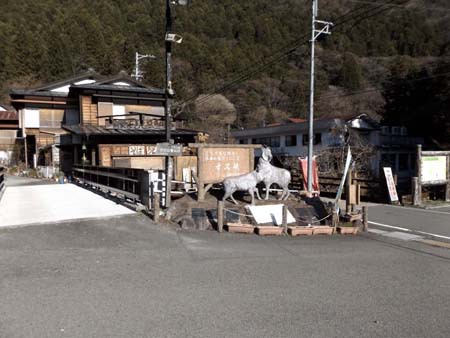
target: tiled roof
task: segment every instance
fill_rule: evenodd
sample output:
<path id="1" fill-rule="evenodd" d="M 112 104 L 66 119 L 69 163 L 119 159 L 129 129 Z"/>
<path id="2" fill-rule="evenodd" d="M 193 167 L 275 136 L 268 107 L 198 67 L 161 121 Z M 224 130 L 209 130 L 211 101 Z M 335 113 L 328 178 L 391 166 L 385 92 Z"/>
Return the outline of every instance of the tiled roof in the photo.
<path id="1" fill-rule="evenodd" d="M 131 128 L 127 129 L 123 128 L 109 128 L 91 125 L 72 125 L 68 126 L 66 125 L 62 128 L 75 134 L 80 135 L 118 135 L 126 136 L 139 135 L 148 135 L 161 136 L 165 135 L 165 128 Z M 198 134 L 198 131 L 187 129 L 177 129 L 171 131 L 171 134 L 175 136 L 194 136 Z"/>

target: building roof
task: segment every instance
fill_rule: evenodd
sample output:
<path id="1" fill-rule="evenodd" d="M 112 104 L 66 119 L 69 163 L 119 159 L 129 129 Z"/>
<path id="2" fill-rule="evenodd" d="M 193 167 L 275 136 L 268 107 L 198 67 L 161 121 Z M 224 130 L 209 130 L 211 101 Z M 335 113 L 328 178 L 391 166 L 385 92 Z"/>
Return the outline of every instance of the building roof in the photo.
<path id="1" fill-rule="evenodd" d="M 308 132 L 309 124 L 307 120 L 296 118 L 288 118 L 285 123 L 276 123 L 268 125 L 264 127 L 244 129 L 242 130 L 235 130 L 231 132 L 231 137 L 251 137 L 253 136 L 258 137 L 284 134 L 287 135 L 290 133 L 303 132 Z M 314 129 L 317 131 L 321 131 L 336 127 L 347 125 L 352 128 L 369 130 L 370 129 L 379 129 L 380 127 L 378 123 L 365 114 L 352 114 L 347 116 L 335 117 L 327 117 L 314 119 Z"/>
<path id="2" fill-rule="evenodd" d="M 125 82 L 129 83 L 134 87 L 148 88 L 140 82 L 134 79 L 130 76 L 124 71 L 122 71 L 115 75 L 107 78 L 96 82 L 98 84 L 104 85 L 108 84 L 112 84 L 115 82 Z"/>
<path id="3" fill-rule="evenodd" d="M 60 92 L 46 91 L 37 91 L 33 89 L 11 89 L 10 91 L 10 95 L 27 95 L 49 97 L 47 96 L 63 97 L 67 97 L 67 93 Z"/>
<path id="4" fill-rule="evenodd" d="M 91 125 L 64 125 L 63 129 L 67 130 L 77 135 L 92 135 L 127 136 L 142 135 L 165 136 L 165 128 L 132 128 L 128 129 L 120 128 L 109 128 Z M 170 131 L 173 136 L 194 136 L 198 134 L 198 131 L 187 129 L 178 129 Z"/>
<path id="5" fill-rule="evenodd" d="M 163 94 L 166 92 L 162 89 L 142 87 L 125 86 L 115 85 L 113 85 L 99 84 L 95 83 L 94 84 L 90 84 L 74 85 L 71 86 L 71 89 L 83 89 L 102 90 L 121 91 L 146 93 Z"/>
<path id="6" fill-rule="evenodd" d="M 47 91 L 77 82 L 87 79 L 93 79 L 97 80 L 103 77 L 94 70 L 95 69 L 90 68 L 89 70 L 84 73 L 71 77 L 53 82 L 37 87 L 33 88 L 33 91 Z"/>

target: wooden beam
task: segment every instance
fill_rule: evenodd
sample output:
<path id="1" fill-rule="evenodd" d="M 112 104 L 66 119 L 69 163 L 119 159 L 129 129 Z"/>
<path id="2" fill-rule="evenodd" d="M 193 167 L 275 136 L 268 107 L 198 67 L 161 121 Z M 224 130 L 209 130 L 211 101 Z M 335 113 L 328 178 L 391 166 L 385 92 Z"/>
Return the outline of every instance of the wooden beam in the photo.
<path id="1" fill-rule="evenodd" d="M 135 100 L 140 101 L 138 100 L 151 101 L 165 101 L 165 98 L 157 98 L 145 97 L 127 96 L 114 95 L 100 94 L 92 94 L 93 97 L 113 98 L 122 99 L 128 99 Z"/>
<path id="2" fill-rule="evenodd" d="M 37 100 L 19 99 L 12 99 L 11 102 L 20 103 L 39 103 L 43 104 L 62 105 L 66 105 L 67 102 L 65 101 L 51 101 Z"/>

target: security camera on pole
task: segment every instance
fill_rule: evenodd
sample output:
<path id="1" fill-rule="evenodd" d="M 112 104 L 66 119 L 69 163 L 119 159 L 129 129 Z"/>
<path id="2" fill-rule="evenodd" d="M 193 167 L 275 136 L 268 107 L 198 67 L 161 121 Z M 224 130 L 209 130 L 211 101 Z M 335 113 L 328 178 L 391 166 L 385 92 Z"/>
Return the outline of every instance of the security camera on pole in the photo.
<path id="1" fill-rule="evenodd" d="M 314 53 L 315 41 L 323 34 L 331 34 L 331 27 L 334 25 L 330 22 L 316 20 L 318 13 L 318 0 L 312 0 L 312 28 L 311 49 L 311 60 L 310 83 L 310 99 L 309 122 L 309 132 L 308 151 L 308 155 L 307 186 L 308 196 L 312 197 L 312 183 L 313 175 L 312 171 L 313 163 L 313 154 L 314 132 L 313 124 L 314 118 Z M 316 29 L 316 24 L 318 25 L 318 29 Z"/>
<path id="2" fill-rule="evenodd" d="M 171 65 L 172 43 L 181 43 L 182 37 L 172 32 L 172 24 L 171 5 L 187 5 L 191 2 L 188 0 L 166 0 L 166 20 L 165 39 L 166 61 L 166 70 L 165 93 L 165 120 L 166 142 L 172 145 L 173 141 L 171 138 L 171 120 L 172 122 L 171 109 L 172 99 L 175 93 L 172 87 L 171 76 Z M 171 201 L 171 187 L 173 164 L 173 159 L 169 154 L 166 158 L 165 169 L 166 183 L 165 206 L 167 209 L 170 205 Z"/>

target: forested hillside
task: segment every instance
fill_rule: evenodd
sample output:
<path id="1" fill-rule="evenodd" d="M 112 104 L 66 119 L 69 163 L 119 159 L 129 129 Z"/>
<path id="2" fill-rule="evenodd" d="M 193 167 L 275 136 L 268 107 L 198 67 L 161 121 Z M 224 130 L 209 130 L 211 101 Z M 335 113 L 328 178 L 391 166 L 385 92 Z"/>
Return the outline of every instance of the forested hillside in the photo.
<path id="1" fill-rule="evenodd" d="M 307 112 L 309 74 L 310 0 L 194 0 L 189 7 L 174 7 L 174 31 L 184 37 L 183 43 L 174 47 L 174 85 L 176 92 L 176 114 L 186 117 L 194 127 L 209 129 L 212 123 L 218 126 L 218 136 L 227 122 L 233 127 L 254 126 L 272 122 L 288 116 L 305 117 Z M 417 133 L 426 133 L 442 143 L 449 143 L 450 110 L 450 6 L 447 0 L 377 1 L 321 0 L 318 18 L 336 23 L 332 35 L 317 45 L 317 92 L 316 111 L 318 116 L 333 116 L 366 113 L 394 124 L 404 123 Z M 135 52 L 154 54 L 158 59 L 143 62 L 146 84 L 163 87 L 164 71 L 164 38 L 165 0 L 1 0 L 0 5 L 0 82 L 3 103 L 10 87 L 27 87 L 77 74 L 91 68 L 105 75 L 125 70 L 132 73 Z"/>

